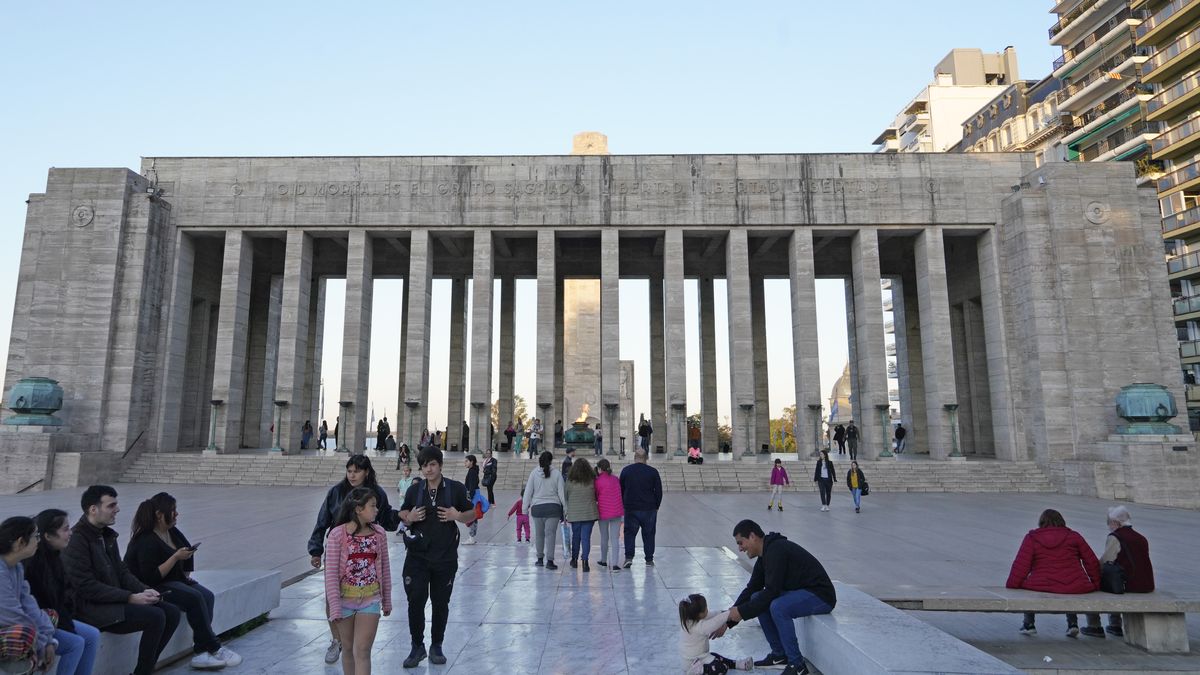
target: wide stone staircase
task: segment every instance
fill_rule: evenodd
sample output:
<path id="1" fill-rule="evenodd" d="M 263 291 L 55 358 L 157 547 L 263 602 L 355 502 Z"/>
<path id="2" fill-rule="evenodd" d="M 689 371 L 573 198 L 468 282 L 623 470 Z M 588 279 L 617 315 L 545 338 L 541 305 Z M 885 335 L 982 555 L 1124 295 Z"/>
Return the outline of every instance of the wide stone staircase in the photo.
<path id="1" fill-rule="evenodd" d="M 124 474 L 124 483 L 199 484 L 265 486 L 328 486 L 343 478 L 346 454 L 299 455 L 283 456 L 263 453 L 251 454 L 206 455 L 186 453 L 143 453 Z M 1055 491 L 1044 471 L 1035 462 L 1009 462 L 992 460 L 938 461 L 907 457 L 859 462 L 873 492 L 1051 492 Z M 660 471 L 665 491 L 767 491 L 772 461 L 768 458 L 738 461 L 709 461 L 702 465 L 690 465 L 678 458 L 668 460 L 656 455 L 650 463 Z M 496 490 L 521 490 L 537 461 L 500 454 Z M 811 481 L 815 460 L 784 460 L 793 484 L 789 490 L 816 491 L 816 484 Z M 396 469 L 396 454 L 381 457 L 368 452 L 381 484 L 394 487 L 403 473 Z M 445 474 L 459 481 L 466 475 L 462 453 L 446 453 Z M 850 462 L 834 459 L 839 481 L 843 481 Z M 631 460 L 610 458 L 615 474 Z M 557 455 L 554 467 L 561 467 L 562 455 Z M 420 475 L 413 461 L 413 475 Z"/>

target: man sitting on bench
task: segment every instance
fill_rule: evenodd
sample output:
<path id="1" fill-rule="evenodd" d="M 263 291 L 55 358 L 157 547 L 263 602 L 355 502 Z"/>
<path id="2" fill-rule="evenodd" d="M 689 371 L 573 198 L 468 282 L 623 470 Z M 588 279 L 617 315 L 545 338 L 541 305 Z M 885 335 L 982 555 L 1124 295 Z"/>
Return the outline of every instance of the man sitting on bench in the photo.
<path id="1" fill-rule="evenodd" d="M 755 663 L 755 667 L 772 667 L 786 664 L 783 675 L 805 675 L 809 672 L 800 650 L 794 623 L 794 618 L 831 613 L 836 603 L 836 592 L 828 575 L 819 561 L 804 548 L 775 532 L 765 535 L 758 523 L 747 519 L 739 522 L 732 533 L 740 550 L 756 561 L 749 582 L 730 610 L 728 624 L 713 636 L 718 637 L 742 620 L 758 617 L 763 632 L 771 648 L 771 654 Z"/>

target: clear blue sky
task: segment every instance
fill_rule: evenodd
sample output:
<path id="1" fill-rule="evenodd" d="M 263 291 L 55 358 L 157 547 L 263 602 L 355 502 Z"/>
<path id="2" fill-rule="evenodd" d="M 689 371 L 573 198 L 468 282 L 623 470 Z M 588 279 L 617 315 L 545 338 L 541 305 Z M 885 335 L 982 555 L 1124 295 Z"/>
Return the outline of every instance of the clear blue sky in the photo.
<path id="1" fill-rule="evenodd" d="M 792 2 L 612 2 L 597 6 L 558 2 L 454 3 L 199 2 L 146 5 L 88 2 L 4 3 L 0 8 L 0 150 L 0 237 L 0 353 L 6 354 L 27 196 L 43 190 L 48 167 L 138 166 L 140 156 L 264 155 L 565 154 L 577 130 L 606 132 L 612 153 L 861 152 L 932 75 L 933 65 L 953 47 L 1017 48 L 1023 79 L 1041 79 L 1060 50 L 1047 45 L 1050 1 L 970 2 Z M 822 371 L 841 371 L 845 356 L 830 355 Z M 790 403 L 785 393 L 772 396 L 772 411 Z M 783 367 L 772 348 L 772 370 Z M 639 365 L 639 391 L 647 386 Z"/>

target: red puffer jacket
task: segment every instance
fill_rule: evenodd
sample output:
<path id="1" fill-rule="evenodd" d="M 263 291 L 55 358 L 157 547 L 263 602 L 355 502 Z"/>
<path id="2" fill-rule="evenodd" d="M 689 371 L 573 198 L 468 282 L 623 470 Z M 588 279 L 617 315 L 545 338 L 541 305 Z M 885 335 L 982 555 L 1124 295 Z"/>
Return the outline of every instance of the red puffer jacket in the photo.
<path id="1" fill-rule="evenodd" d="M 1099 588 L 1100 568 L 1098 560 L 1081 535 L 1067 527 L 1044 527 L 1029 531 L 1023 541 L 1011 568 L 1006 587 L 1061 594 L 1079 594 L 1093 592 Z"/>

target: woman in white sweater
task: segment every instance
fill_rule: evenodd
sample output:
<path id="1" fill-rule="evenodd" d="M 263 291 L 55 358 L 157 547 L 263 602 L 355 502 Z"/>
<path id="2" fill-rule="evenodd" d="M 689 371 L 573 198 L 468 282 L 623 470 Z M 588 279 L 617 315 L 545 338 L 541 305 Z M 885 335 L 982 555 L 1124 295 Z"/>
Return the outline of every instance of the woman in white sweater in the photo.
<path id="1" fill-rule="evenodd" d="M 539 455 L 539 468 L 533 470 L 528 479 L 523 495 L 523 507 L 533 522 L 537 554 L 536 566 L 544 566 L 548 569 L 557 569 L 554 559 L 557 525 L 563 519 L 566 500 L 562 475 L 558 470 L 552 468 L 553 454 L 547 450 Z"/>

